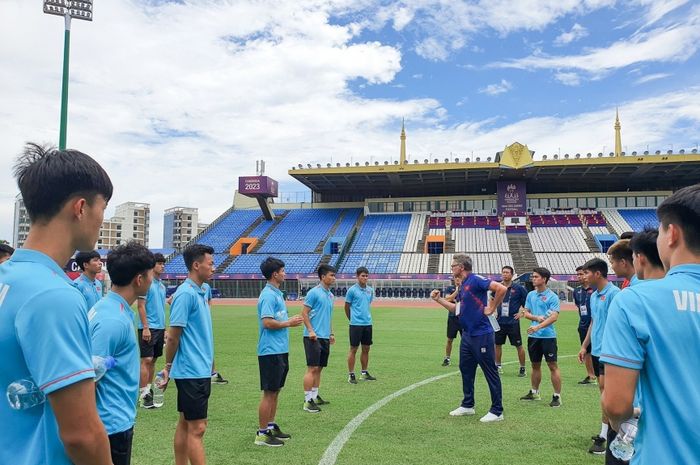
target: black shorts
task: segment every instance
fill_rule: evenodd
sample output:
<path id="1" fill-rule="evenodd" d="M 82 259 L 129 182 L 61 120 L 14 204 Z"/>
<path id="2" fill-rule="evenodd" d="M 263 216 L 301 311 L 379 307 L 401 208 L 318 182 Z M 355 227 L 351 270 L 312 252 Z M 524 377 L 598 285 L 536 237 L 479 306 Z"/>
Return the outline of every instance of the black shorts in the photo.
<path id="1" fill-rule="evenodd" d="M 289 368 L 288 357 L 288 353 L 277 354 L 258 356 L 260 379 L 260 389 L 264 391 L 280 391 L 284 387 Z"/>
<path id="2" fill-rule="evenodd" d="M 538 338 L 528 337 L 528 352 L 531 363 L 541 363 L 543 356 L 546 362 L 557 362 L 557 342 L 556 338 Z"/>
<path id="3" fill-rule="evenodd" d="M 518 347 L 522 346 L 522 340 L 520 326 L 519 321 L 517 321 L 513 324 L 501 325 L 501 329 L 495 333 L 495 345 L 501 345 L 505 344 L 506 338 L 508 338 L 512 346 Z"/>
<path id="4" fill-rule="evenodd" d="M 304 337 L 304 347 L 306 356 L 307 366 L 315 367 L 319 366 L 322 367 L 326 367 L 328 363 L 330 348 L 330 340 L 318 338 L 313 342 L 309 337 Z"/>
<path id="5" fill-rule="evenodd" d="M 373 344 L 372 336 L 373 332 L 373 328 L 372 325 L 350 325 L 349 330 L 350 347 L 358 347 L 360 344 L 364 346 L 369 346 Z"/>
<path id="6" fill-rule="evenodd" d="M 175 379 L 178 392 L 177 395 L 177 411 L 183 413 L 185 420 L 189 421 L 207 419 L 208 413 L 208 402 L 211 391 L 211 377 L 206 378 L 188 379 Z"/>
<path id="7" fill-rule="evenodd" d="M 447 321 L 447 339 L 455 339 L 458 333 L 461 335 L 461 327 L 459 321 L 459 317 L 453 316 L 448 316 Z"/>
<path id="8" fill-rule="evenodd" d="M 149 342 L 144 341 L 142 337 L 143 330 L 139 328 L 138 333 L 140 348 L 140 354 L 141 358 L 151 357 L 156 358 L 161 357 L 163 354 L 164 341 L 165 329 L 150 329 L 151 337 Z"/>
<path id="9" fill-rule="evenodd" d="M 578 330 L 581 344 L 583 343 L 586 337 L 588 331 L 588 327 L 580 327 L 579 325 Z M 587 353 L 591 354 L 591 344 L 589 343 L 586 349 Z"/>
<path id="10" fill-rule="evenodd" d="M 132 452 L 133 432 L 133 427 L 125 431 L 109 435 L 108 438 L 110 443 L 111 457 L 114 465 L 130 465 Z"/>
<path id="11" fill-rule="evenodd" d="M 591 356 L 594 373 L 596 377 L 603 376 L 605 375 L 605 367 L 604 363 L 600 362 L 599 357 L 593 356 Z"/>

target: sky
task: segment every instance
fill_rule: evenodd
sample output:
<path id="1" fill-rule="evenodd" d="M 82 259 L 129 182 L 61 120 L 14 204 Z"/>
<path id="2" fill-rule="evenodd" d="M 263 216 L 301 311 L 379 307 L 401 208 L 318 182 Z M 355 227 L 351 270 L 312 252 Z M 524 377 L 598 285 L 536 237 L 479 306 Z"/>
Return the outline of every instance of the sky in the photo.
<path id="1" fill-rule="evenodd" d="M 128 201 L 151 203 L 151 248 L 162 245 L 163 210 L 175 206 L 198 207 L 201 221 L 210 222 L 230 206 L 239 175 L 255 175 L 255 160 L 266 160 L 268 175 L 278 180 L 283 194 L 305 191 L 286 171 L 296 164 L 394 160 L 398 157 L 401 122 L 405 118 L 408 159 L 490 156 L 517 140 L 537 154 L 607 152 L 613 150 L 615 109 L 619 107 L 624 151 L 691 150 L 700 144 L 700 3 L 687 0 L 494 0 L 472 1 L 446 0 L 383 1 L 367 0 L 127 0 L 113 1 L 95 0 L 93 22 L 73 21 L 71 40 L 68 146 L 92 155 L 109 172 L 116 190 L 106 216 L 112 216 L 115 205 Z M 0 0 L 0 64 L 0 239 L 11 240 L 14 199 L 18 192 L 12 173 L 13 162 L 27 141 L 58 144 L 64 21 L 42 13 L 40 2 Z"/>

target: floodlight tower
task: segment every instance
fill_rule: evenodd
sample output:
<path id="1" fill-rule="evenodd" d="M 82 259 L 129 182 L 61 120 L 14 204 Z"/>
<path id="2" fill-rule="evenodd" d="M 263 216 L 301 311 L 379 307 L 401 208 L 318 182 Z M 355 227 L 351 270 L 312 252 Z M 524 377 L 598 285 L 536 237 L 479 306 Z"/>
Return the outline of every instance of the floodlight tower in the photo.
<path id="1" fill-rule="evenodd" d="M 68 95 L 69 71 L 70 31 L 72 18 L 89 21 L 92 21 L 93 14 L 92 10 L 93 4 L 93 0 L 44 0 L 43 5 L 43 9 L 44 13 L 60 16 L 64 17 L 65 26 L 64 41 L 63 71 L 62 82 L 61 110 L 60 121 L 59 149 L 63 151 L 66 147 L 67 117 Z"/>

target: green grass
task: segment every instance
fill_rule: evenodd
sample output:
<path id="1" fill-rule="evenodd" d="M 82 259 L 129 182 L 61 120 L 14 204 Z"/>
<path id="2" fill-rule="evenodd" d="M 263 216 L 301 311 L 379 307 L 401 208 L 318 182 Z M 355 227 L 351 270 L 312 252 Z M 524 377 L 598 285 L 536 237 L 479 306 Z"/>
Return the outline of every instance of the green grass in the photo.
<path id="1" fill-rule="evenodd" d="M 444 352 L 446 312 L 440 309 L 396 308 L 373 308 L 374 343 L 370 357 L 370 371 L 379 381 L 347 384 L 348 325 L 341 308 L 334 311 L 334 329 L 338 342 L 332 347 L 329 367 L 324 370 L 320 393 L 331 402 L 320 414 L 313 415 L 302 411 L 303 396 L 302 379 L 305 367 L 301 328 L 292 328 L 290 340 L 290 372 L 280 398 L 277 422 L 294 437 L 283 447 L 274 449 L 253 445 L 257 422 L 257 409 L 260 396 L 256 348 L 258 334 L 255 307 L 215 306 L 213 310 L 217 368 L 231 381 L 225 386 L 213 385 L 209 408 L 209 426 L 204 440 L 209 464 L 317 464 L 331 441 L 351 419 L 378 400 L 416 382 L 441 374 L 458 371 L 458 344 L 453 351 L 453 366 L 440 367 Z M 479 369 L 476 385 L 477 416 L 452 418 L 447 413 L 458 406 L 462 400 L 461 378 L 458 374 L 424 385 L 393 400 L 373 414 L 357 429 L 338 456 L 338 465 L 359 464 L 568 464 L 603 463 L 602 458 L 587 454 L 591 436 L 598 431 L 600 424 L 599 394 L 596 387 L 576 385 L 586 372 L 573 357 L 559 360 L 563 382 L 561 409 L 553 409 L 548 406 L 552 390 L 546 365 L 541 388 L 543 401 L 526 403 L 517 400 L 530 388 L 529 378 L 517 378 L 517 362 L 504 367 L 503 388 L 505 422 L 483 425 L 477 420 L 489 409 L 490 401 L 487 386 Z M 178 416 L 175 401 L 176 389 L 172 385 L 166 393 L 166 406 L 156 410 L 139 409 L 136 423 L 132 463 L 136 465 L 173 464 L 172 440 Z M 578 353 L 577 313 L 564 311 L 557 325 L 560 356 Z M 505 345 L 504 362 L 516 361 L 515 348 Z"/>

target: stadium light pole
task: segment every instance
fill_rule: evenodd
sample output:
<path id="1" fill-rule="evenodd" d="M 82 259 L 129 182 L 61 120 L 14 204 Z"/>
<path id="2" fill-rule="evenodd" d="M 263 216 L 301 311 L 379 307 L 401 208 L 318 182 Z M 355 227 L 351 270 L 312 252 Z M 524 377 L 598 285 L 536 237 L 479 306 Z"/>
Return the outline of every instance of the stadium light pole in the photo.
<path id="1" fill-rule="evenodd" d="M 43 5 L 43 9 L 44 13 L 64 17 L 65 28 L 64 37 L 64 47 L 62 85 L 60 121 L 59 144 L 59 150 L 65 150 L 67 137 L 67 117 L 68 95 L 69 73 L 70 35 L 71 22 L 72 18 L 89 21 L 92 21 L 92 8 L 93 0 L 44 0 Z"/>

